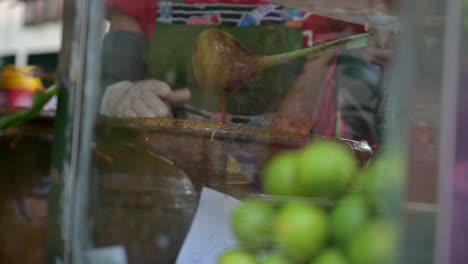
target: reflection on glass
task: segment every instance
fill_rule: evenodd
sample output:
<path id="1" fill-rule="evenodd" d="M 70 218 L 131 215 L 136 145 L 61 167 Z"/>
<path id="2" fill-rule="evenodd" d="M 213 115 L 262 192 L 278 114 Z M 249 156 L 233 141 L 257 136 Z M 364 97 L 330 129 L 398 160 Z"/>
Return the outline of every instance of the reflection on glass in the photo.
<path id="1" fill-rule="evenodd" d="M 81 70 L 63 83 L 74 107 L 64 126 L 70 130 L 72 147 L 65 148 L 63 182 L 56 183 L 62 207 L 52 212 L 67 247 L 64 254 L 52 252 L 53 258 L 77 252 L 74 256 L 92 262 L 116 256 L 127 263 L 174 263 L 178 257 L 197 263 L 216 263 L 217 259 L 243 256 L 257 260 L 277 257 L 303 264 L 333 257 L 354 263 L 391 263 L 400 257 L 412 263 L 432 263 L 435 239 L 438 152 L 440 148 L 438 137 L 443 51 L 445 3 L 407 4 L 401 18 L 394 1 L 359 1 L 353 6 L 337 1 L 314 1 L 318 11 L 308 10 L 313 0 L 299 6 L 283 1 L 268 2 L 252 0 L 230 1 L 189 0 L 183 1 L 110 1 L 105 1 L 108 27 L 98 48 L 96 40 L 89 40 L 74 66 Z M 267 56 L 289 52 L 297 54 L 299 50 L 339 39 L 350 39 L 369 33 L 368 41 L 342 45 L 309 56 Z M 90 19 L 88 28 L 99 29 L 103 20 L 86 14 L 95 12 L 87 10 L 80 18 Z M 187 244 L 186 238 L 205 230 L 204 243 Z M 399 252 L 400 237 L 404 245 L 415 245 L 417 250 Z M 98 97 L 99 115 L 89 114 Z M 92 64 L 100 54 L 101 72 Z M 89 147 L 79 144 L 93 141 Z"/>

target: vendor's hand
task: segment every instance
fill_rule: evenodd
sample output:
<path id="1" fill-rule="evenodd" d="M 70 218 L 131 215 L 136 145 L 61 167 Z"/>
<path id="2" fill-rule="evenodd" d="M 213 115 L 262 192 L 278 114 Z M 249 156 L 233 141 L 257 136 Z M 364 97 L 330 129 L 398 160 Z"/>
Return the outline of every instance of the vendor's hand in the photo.
<path id="1" fill-rule="evenodd" d="M 182 105 L 189 101 L 191 92 L 187 89 L 182 89 L 174 91 L 164 82 L 156 80 L 145 80 L 134 83 L 128 81 L 124 81 L 116 83 L 107 87 L 101 105 L 101 114 L 114 117 L 172 117 L 170 106 Z"/>
<path id="2" fill-rule="evenodd" d="M 370 28 L 369 32 L 372 36 L 370 39 L 369 44 L 363 51 L 363 55 L 364 59 L 370 63 L 378 65 L 384 68 L 390 62 L 393 56 L 394 52 L 393 48 L 396 34 L 394 30 L 385 28 Z"/>

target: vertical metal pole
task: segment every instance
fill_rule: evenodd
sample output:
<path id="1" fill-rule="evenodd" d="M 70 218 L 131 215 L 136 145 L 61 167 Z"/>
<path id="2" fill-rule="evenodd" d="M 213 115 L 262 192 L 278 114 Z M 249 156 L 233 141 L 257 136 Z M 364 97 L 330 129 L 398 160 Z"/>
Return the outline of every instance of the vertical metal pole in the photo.
<path id="1" fill-rule="evenodd" d="M 90 236 L 89 211 L 90 180 L 93 176 L 92 163 L 92 147 L 94 139 L 95 124 L 99 106 L 100 90 L 100 67 L 101 63 L 100 48 L 102 32 L 102 25 L 104 9 L 104 1 L 97 1 L 95 0 L 88 3 L 87 17 L 88 21 L 88 33 L 86 43 L 86 64 L 85 73 L 83 77 L 83 97 L 82 120 L 80 134 L 80 142 L 81 147 L 79 153 L 77 167 L 75 193 L 73 208 L 74 212 L 72 231 L 73 238 L 72 239 L 73 259 L 72 263 L 77 264 L 83 263 L 82 259 L 83 255 L 82 252 L 93 246 Z"/>
<path id="2" fill-rule="evenodd" d="M 63 110 L 67 112 L 61 133 L 63 133 L 63 147 L 59 148 L 61 153 L 61 176 L 62 182 L 59 201 L 59 216 L 57 221 L 61 227 L 60 234 L 63 241 L 63 257 L 62 262 L 67 264 L 82 263 L 82 252 L 92 246 L 89 236 L 88 210 L 89 180 L 92 175 L 91 171 L 92 151 L 92 146 L 94 135 L 94 127 L 99 103 L 100 57 L 100 47 L 102 32 L 102 25 L 104 10 L 104 0 L 69 0 L 64 3 L 69 12 L 64 14 L 72 17 L 64 17 L 64 38 L 60 62 L 60 69 L 62 76 L 63 90 L 62 99 L 66 101 Z"/>
<path id="3" fill-rule="evenodd" d="M 457 96 L 459 87 L 460 61 L 460 49 L 462 26 L 462 14 L 463 6 L 461 0 L 447 1 L 445 33 L 443 71 L 441 107 L 440 134 L 439 168 L 438 177 L 438 202 L 440 210 L 437 219 L 435 254 L 436 263 L 450 263 L 450 230 L 452 211 L 452 205 L 453 193 L 452 182 L 454 175 L 456 143 Z"/>
<path id="4" fill-rule="evenodd" d="M 75 239 L 73 232 L 73 227 L 75 215 L 74 207 L 76 195 L 77 170 L 79 172 L 79 163 L 78 158 L 80 151 L 82 145 L 80 141 L 80 131 L 82 116 L 83 102 L 82 98 L 83 90 L 83 79 L 85 74 L 86 56 L 86 42 L 88 25 L 88 20 L 86 14 L 88 7 L 88 0 L 75 0 L 74 5 L 75 11 L 73 32 L 70 39 L 70 58 L 68 62 L 69 71 L 64 85 L 68 92 L 67 119 L 67 124 L 65 128 L 66 138 L 71 139 L 71 144 L 65 149 L 64 154 L 62 177 L 63 183 L 60 198 L 60 221 L 62 238 L 64 242 L 63 263 L 67 264 L 72 263 L 72 259 Z"/>

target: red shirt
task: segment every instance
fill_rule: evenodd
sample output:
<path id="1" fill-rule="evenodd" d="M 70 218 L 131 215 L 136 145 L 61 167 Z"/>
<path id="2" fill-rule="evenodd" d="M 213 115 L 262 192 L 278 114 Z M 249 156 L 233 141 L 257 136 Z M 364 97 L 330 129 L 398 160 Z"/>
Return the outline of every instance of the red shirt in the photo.
<path id="1" fill-rule="evenodd" d="M 155 24 L 155 15 L 157 12 L 157 0 L 106 0 L 108 10 L 115 9 L 130 15 L 136 18 L 147 37 L 151 36 L 154 30 Z"/>

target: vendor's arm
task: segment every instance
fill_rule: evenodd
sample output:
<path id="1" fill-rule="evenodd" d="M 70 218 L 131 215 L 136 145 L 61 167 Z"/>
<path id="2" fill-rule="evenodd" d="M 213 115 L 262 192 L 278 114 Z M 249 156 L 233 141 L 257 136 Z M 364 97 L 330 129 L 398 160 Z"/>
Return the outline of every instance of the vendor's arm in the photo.
<path id="1" fill-rule="evenodd" d="M 316 110 L 321 89 L 325 80 L 330 63 L 335 53 L 324 53 L 323 55 L 308 58 L 305 63 L 303 70 L 294 84 L 290 89 L 274 118 L 273 123 L 273 127 L 278 130 L 294 132 L 307 133 L 310 131 L 314 114 Z"/>
<path id="2" fill-rule="evenodd" d="M 317 58 L 307 60 L 303 70 L 293 87 L 289 91 L 282 105 L 279 109 L 273 123 L 275 129 L 290 131 L 295 132 L 307 133 L 313 128 L 316 133 L 330 136 L 335 134 L 337 122 L 346 121 L 339 118 L 336 111 L 341 106 L 336 97 L 335 76 L 332 65 L 337 65 L 331 62 L 335 55 L 334 53 L 325 53 Z M 304 25 L 313 32 L 314 37 L 314 43 L 325 41 L 363 32 L 364 28 L 362 26 L 334 21 L 327 18 L 312 16 L 305 21 Z M 368 47 L 363 50 L 363 58 L 369 62 L 379 65 L 383 70 L 392 56 L 392 39 L 391 32 L 371 28 L 373 36 Z M 352 133 L 352 131 L 345 131 Z"/>
<path id="3" fill-rule="evenodd" d="M 145 61 L 148 42 L 154 28 L 154 20 L 156 9 L 154 0 L 149 1 L 145 0 L 130 1 L 110 0 L 108 4 L 108 17 L 110 24 L 110 31 L 106 34 L 103 44 L 103 63 L 102 72 L 103 78 L 102 83 L 105 88 L 101 105 L 101 114 L 116 117 L 171 117 L 171 106 L 182 105 L 190 99 L 190 93 L 188 89 L 181 89 L 174 91 L 164 82 L 150 79 Z"/>
<path id="4" fill-rule="evenodd" d="M 318 122 L 317 117 L 318 110 L 320 110 L 320 114 L 327 115 L 319 120 L 330 120 L 326 122 L 320 122 L 321 130 L 329 130 L 327 125 L 333 123 L 334 113 L 333 105 L 332 98 L 333 88 L 332 77 L 334 64 L 333 60 L 336 56 L 336 52 L 325 52 L 318 55 L 314 55 L 307 58 L 303 69 L 293 86 L 289 90 L 287 95 L 276 115 L 273 122 L 273 127 L 279 130 L 304 133 L 309 133 L 312 128 Z M 333 40 L 352 35 L 363 30 L 363 27 L 350 24 L 329 18 L 316 15 L 309 15 L 303 22 L 304 35 L 310 37 L 305 39 L 304 46 L 307 47 L 315 43 L 319 43 Z M 323 131 L 317 133 L 324 133 Z"/>

